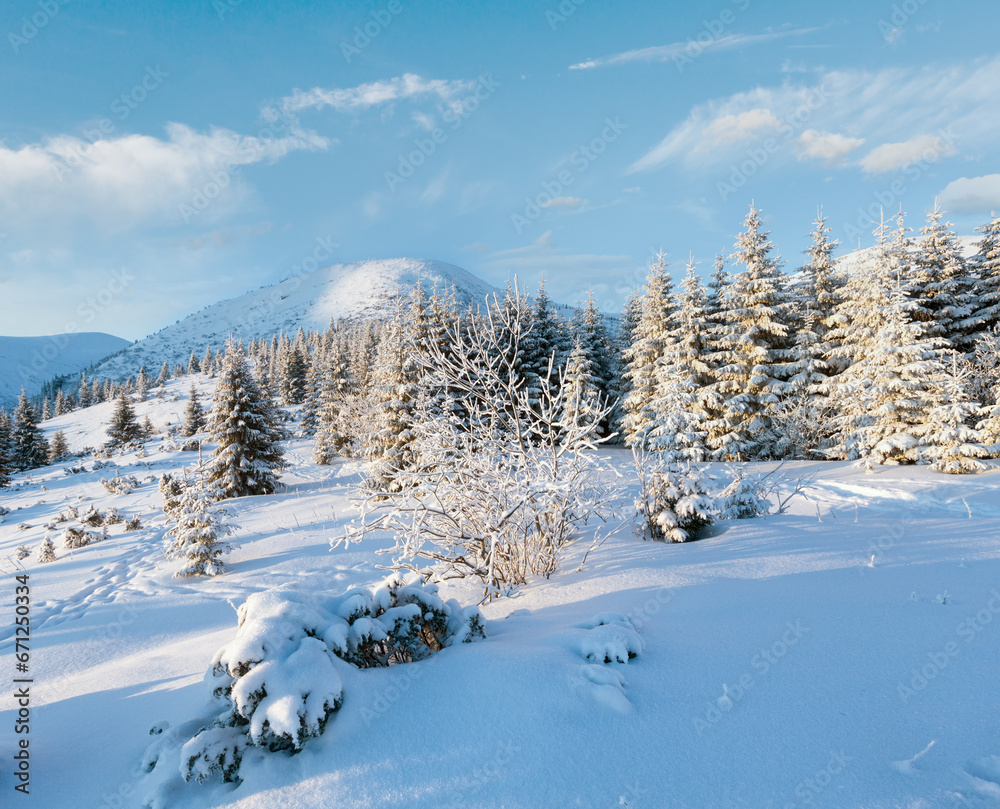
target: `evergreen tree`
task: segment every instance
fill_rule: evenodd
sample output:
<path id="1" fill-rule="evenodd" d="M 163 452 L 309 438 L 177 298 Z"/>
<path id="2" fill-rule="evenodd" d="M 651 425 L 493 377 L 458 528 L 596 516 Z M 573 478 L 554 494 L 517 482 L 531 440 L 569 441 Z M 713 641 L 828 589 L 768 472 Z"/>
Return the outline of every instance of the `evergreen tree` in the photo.
<path id="1" fill-rule="evenodd" d="M 968 354 L 973 348 L 972 330 L 964 327 L 973 314 L 972 293 L 973 280 L 969 274 L 957 238 L 950 229 L 951 223 L 941 223 L 942 212 L 936 203 L 935 209 L 927 214 L 927 225 L 921 229 L 922 238 L 916 244 L 907 282 L 909 295 L 916 305 L 912 314 L 913 319 L 924 324 L 926 336 L 941 339 L 945 346 Z"/>
<path id="2" fill-rule="evenodd" d="M 247 363 L 242 346 L 232 338 L 227 344 L 215 391 L 209 426 L 210 435 L 217 444 L 210 465 L 208 483 L 210 488 L 219 490 L 224 498 L 273 493 L 276 486 L 276 472 L 285 467 L 280 441 L 282 432 L 276 420 L 272 402 L 260 389 Z"/>
<path id="3" fill-rule="evenodd" d="M 192 349 L 190 355 L 186 373 L 189 374 L 193 374 L 201 371 L 200 364 Z"/>
<path id="4" fill-rule="evenodd" d="M 769 233 L 761 230 L 762 222 L 758 211 L 752 205 L 744 223 L 745 230 L 737 240 L 733 257 L 745 269 L 734 278 L 731 287 L 731 308 L 727 309 L 724 331 L 720 336 L 726 363 L 715 370 L 716 390 L 724 402 L 722 415 L 710 424 L 709 440 L 715 457 L 722 460 L 763 459 L 775 457 L 780 439 L 774 424 L 783 398 L 790 390 L 789 380 L 794 372 L 794 360 L 792 324 L 793 312 L 777 262 L 770 254 L 773 248 L 768 238 Z"/>
<path id="5" fill-rule="evenodd" d="M 140 366 L 136 379 L 135 389 L 137 401 L 143 402 L 147 398 L 149 387 L 149 380 L 145 370 L 144 366 Z"/>
<path id="6" fill-rule="evenodd" d="M 192 384 L 189 395 L 188 403 L 185 410 L 184 421 L 182 428 L 182 435 L 188 437 L 192 436 L 201 431 L 205 427 L 206 421 L 205 416 L 196 387 Z"/>
<path id="7" fill-rule="evenodd" d="M 563 378 L 563 393 L 561 425 L 566 429 L 589 426 L 596 420 L 603 409 L 603 402 L 594 372 L 594 364 L 585 348 L 582 337 L 578 337 L 572 351 L 568 357 Z"/>
<path id="8" fill-rule="evenodd" d="M 215 366 L 210 345 L 207 345 L 202 359 L 199 364 L 200 371 L 206 374 L 210 378 L 214 377 L 215 370 Z"/>
<path id="9" fill-rule="evenodd" d="M 46 421 L 52 418 L 52 410 L 51 403 L 48 397 L 44 397 L 41 413 L 41 421 Z"/>
<path id="10" fill-rule="evenodd" d="M 48 461 L 51 464 L 64 460 L 69 454 L 67 442 L 64 434 L 62 430 L 57 430 L 53 436 L 50 446 Z"/>
<path id="11" fill-rule="evenodd" d="M 128 396 L 123 389 L 116 399 L 110 423 L 107 428 L 108 441 L 106 447 L 111 448 L 120 448 L 141 437 L 141 429 L 136 420 L 135 413 Z"/>
<path id="12" fill-rule="evenodd" d="M 410 324 L 405 323 L 401 309 L 386 324 L 377 349 L 374 374 L 377 401 L 368 448 L 368 457 L 373 461 L 370 472 L 372 486 L 399 492 L 406 485 L 405 474 L 416 462 L 413 427 L 415 422 L 421 368 L 412 346 L 409 331 Z"/>
<path id="13" fill-rule="evenodd" d="M 37 556 L 38 563 L 47 563 L 57 561 L 57 558 L 53 541 L 49 535 L 46 535 L 39 545 Z"/>
<path id="14" fill-rule="evenodd" d="M 167 361 L 164 361 L 155 382 L 155 387 L 162 388 L 171 377 L 169 366 Z"/>
<path id="15" fill-rule="evenodd" d="M 87 407 L 91 402 L 91 391 L 89 383 L 87 381 L 85 373 L 81 373 L 81 378 L 78 390 L 77 399 L 80 407 Z"/>
<path id="16" fill-rule="evenodd" d="M 10 475 L 14 471 L 12 457 L 12 446 L 11 433 L 12 427 L 10 417 L 4 409 L 0 408 L 0 487 L 4 487 L 8 485 L 10 481 Z"/>
<path id="17" fill-rule="evenodd" d="M 49 448 L 42 431 L 39 427 L 35 410 L 30 404 L 23 388 L 12 416 L 10 436 L 11 449 L 10 456 L 13 469 L 21 471 L 43 466 L 47 463 Z"/>
<path id="18" fill-rule="evenodd" d="M 66 397 L 61 387 L 56 393 L 54 407 L 54 411 L 56 416 L 62 415 L 67 412 L 69 412 L 69 408 L 67 406 Z"/>
<path id="19" fill-rule="evenodd" d="M 625 415 L 623 422 L 626 444 L 643 447 L 657 415 L 650 407 L 657 394 L 656 376 L 657 368 L 670 334 L 675 328 L 675 309 L 672 296 L 672 285 L 662 251 L 653 261 L 641 299 L 641 312 L 632 337 L 632 343 L 624 352 L 627 368 L 625 375 L 629 383 L 629 391 L 624 402 Z"/>
<path id="20" fill-rule="evenodd" d="M 969 421 L 977 414 L 980 408 L 969 399 L 966 384 L 969 372 L 959 366 L 959 355 L 955 351 L 950 358 L 938 392 L 938 405 L 930 410 L 928 423 L 924 437 L 924 444 L 928 446 L 925 455 L 932 460 L 932 468 L 949 474 L 964 474 L 984 471 L 989 467 L 979 459 L 990 457 L 991 451 L 982 444 L 982 436 L 978 429 L 968 426 Z"/>
<path id="21" fill-rule="evenodd" d="M 314 457 L 317 464 L 325 465 L 330 463 L 336 455 L 342 451 L 348 440 L 341 418 L 341 411 L 345 404 L 350 387 L 348 376 L 349 370 L 343 347 L 338 344 L 329 348 L 326 353 L 319 383 L 317 414 L 317 427 Z"/>
<path id="22" fill-rule="evenodd" d="M 976 254 L 972 260 L 972 269 L 975 279 L 974 288 L 975 312 L 965 325 L 967 331 L 990 332 L 1000 323 L 1000 216 L 993 216 L 991 222 L 976 229 L 983 234 Z"/>
<path id="23" fill-rule="evenodd" d="M 222 556 L 230 552 L 237 546 L 224 540 L 234 530 L 221 519 L 227 512 L 216 505 L 214 501 L 221 498 L 222 493 L 207 490 L 201 485 L 191 485 L 184 488 L 180 496 L 179 506 L 174 514 L 176 522 L 166 533 L 172 540 L 166 550 L 166 557 L 182 559 L 187 563 L 173 575 L 177 578 L 198 575 L 215 576 L 225 572 Z"/>

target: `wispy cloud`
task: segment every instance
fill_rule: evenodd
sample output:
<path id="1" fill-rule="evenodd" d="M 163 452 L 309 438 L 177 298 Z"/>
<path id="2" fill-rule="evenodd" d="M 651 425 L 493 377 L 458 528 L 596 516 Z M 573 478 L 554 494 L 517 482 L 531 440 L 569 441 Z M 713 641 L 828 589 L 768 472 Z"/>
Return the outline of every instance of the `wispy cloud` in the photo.
<path id="1" fill-rule="evenodd" d="M 699 54 L 710 51 L 732 50 L 774 40 L 781 38 L 813 32 L 817 28 L 805 28 L 755 34 L 730 34 L 705 41 L 697 40 L 689 40 L 662 45 L 627 51 L 614 55 L 587 60 L 571 65 L 570 69 L 580 70 L 611 66 L 635 62 L 660 62 L 688 58 L 692 52 Z"/>
<path id="2" fill-rule="evenodd" d="M 955 152 L 948 146 L 954 139 L 960 148 L 972 151 L 992 144 L 1000 118 L 1000 109 L 995 104 L 993 88 L 1000 86 L 1000 57 L 954 66 L 930 65 L 918 68 L 894 68 L 877 71 L 823 71 L 810 83 L 788 81 L 778 86 L 760 87 L 697 105 L 658 142 L 628 168 L 630 173 L 652 170 L 672 163 L 692 170 L 727 164 L 745 152 L 751 141 L 773 136 L 778 146 L 768 161 L 771 166 L 795 158 L 812 157 L 851 165 L 843 158 L 866 142 L 873 148 L 858 164 L 868 172 L 894 171 L 933 148 L 938 160 Z M 944 137 L 943 132 L 954 132 L 956 137 Z"/>
<path id="3" fill-rule="evenodd" d="M 939 162 L 942 158 L 955 154 L 956 150 L 953 144 L 939 135 L 922 134 L 901 142 L 883 144 L 870 151 L 860 162 L 861 167 L 868 173 L 883 173 L 897 171 L 919 160 L 930 163 Z"/>
<path id="4" fill-rule="evenodd" d="M 810 129 L 803 132 L 798 138 L 799 152 L 798 156 L 800 160 L 810 158 L 819 159 L 829 162 L 836 162 L 865 143 L 864 138 L 855 138 L 836 133 L 821 132 L 814 129 Z"/>
<path id="5" fill-rule="evenodd" d="M 570 210 L 579 208 L 583 205 L 585 201 L 578 197 L 566 196 L 558 196 L 541 203 L 539 207 L 546 208 L 560 208 Z"/>
<path id="6" fill-rule="evenodd" d="M 406 73 L 402 76 L 363 84 L 348 88 L 314 88 L 310 90 L 295 89 L 291 95 L 281 99 L 279 106 L 284 113 L 293 115 L 303 110 L 331 107 L 340 112 L 354 112 L 409 99 L 433 97 L 446 103 L 475 87 L 475 81 L 457 80 L 425 79 L 415 74 Z"/>

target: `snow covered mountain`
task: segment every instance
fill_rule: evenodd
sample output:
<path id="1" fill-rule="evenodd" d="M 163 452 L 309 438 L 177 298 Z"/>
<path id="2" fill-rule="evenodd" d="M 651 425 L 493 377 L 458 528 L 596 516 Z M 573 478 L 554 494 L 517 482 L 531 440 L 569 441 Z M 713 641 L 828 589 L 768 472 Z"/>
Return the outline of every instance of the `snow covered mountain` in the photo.
<path id="1" fill-rule="evenodd" d="M 30 395 L 38 394 L 44 382 L 58 375 L 72 374 L 129 346 L 131 342 L 110 334 L 98 332 L 83 332 L 33 337 L 18 337 L 0 336 L 0 406 L 9 405 L 15 401 L 22 388 Z"/>
<path id="2" fill-rule="evenodd" d="M 479 303 L 498 290 L 457 266 L 426 259 L 394 258 L 332 265 L 294 276 L 275 284 L 209 306 L 131 345 L 127 350 L 99 365 L 94 372 L 97 377 L 119 378 L 135 374 L 142 365 L 154 375 L 162 363 L 186 363 L 192 351 L 200 358 L 209 344 L 215 349 L 221 348 L 230 334 L 242 340 L 270 336 L 281 331 L 292 334 L 301 326 L 308 330 L 323 330 L 332 319 L 362 317 L 386 311 L 395 297 L 408 295 L 418 283 L 429 291 L 435 286 L 444 293 L 453 286 L 460 301 L 466 303 Z"/>

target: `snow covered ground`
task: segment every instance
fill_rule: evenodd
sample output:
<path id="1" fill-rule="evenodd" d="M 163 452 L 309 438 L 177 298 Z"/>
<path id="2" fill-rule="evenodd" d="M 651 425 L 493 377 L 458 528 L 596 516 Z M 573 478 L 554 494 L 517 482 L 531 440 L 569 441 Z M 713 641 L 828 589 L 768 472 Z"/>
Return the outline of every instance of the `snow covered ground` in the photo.
<path id="1" fill-rule="evenodd" d="M 720 524 L 712 537 L 682 546 L 642 541 L 628 525 L 580 561 L 591 537 L 575 542 L 552 579 L 532 582 L 516 597 L 484 605 L 487 640 L 445 649 L 424 662 L 364 671 L 344 668 L 345 702 L 323 733 L 295 757 L 277 753 L 249 771 L 241 785 L 185 784 L 165 797 L 176 807 L 633 807 L 866 807 L 1000 807 L 1000 471 L 952 478 L 921 468 L 886 468 L 868 475 L 846 463 L 795 463 L 780 470 L 790 481 L 807 472 L 816 478 L 785 514 Z M 364 468 L 354 460 L 323 467 L 312 464 L 310 440 L 290 440 L 284 493 L 229 502 L 241 547 L 228 558 L 229 573 L 209 581 L 171 578 L 181 563 L 162 556 L 164 524 L 155 477 L 197 462 L 197 454 L 168 448 L 152 439 L 146 456 L 114 457 L 118 472 L 141 481 L 133 494 L 109 494 L 98 480 L 116 474 L 112 467 L 66 475 L 67 462 L 19 476 L 0 501 L 10 511 L 0 529 L 4 693 L 0 695 L 0 787 L 4 806 L 15 805 L 13 661 L 14 548 L 27 543 L 33 555 L 24 562 L 32 587 L 31 700 L 31 807 L 139 807 L 154 785 L 139 767 L 155 723 L 178 725 L 203 712 L 208 698 L 203 678 L 215 651 L 235 635 L 236 607 L 250 594 L 279 584 L 335 593 L 382 579 L 377 541 L 331 551 L 329 541 L 353 515 L 350 498 Z M 49 520 L 71 503 L 141 515 L 143 529 L 126 533 L 116 524 L 104 541 L 71 552 L 57 544 L 58 562 L 38 564 L 34 553 Z M 63 428 L 73 449 L 100 445 L 109 403 L 45 422 L 47 433 Z M 190 379 L 170 382 L 168 399 L 136 405 L 158 427 L 179 421 Z M 624 474 L 622 503 L 636 495 L 630 453 L 610 448 L 601 455 Z M 627 663 L 603 663 L 604 653 L 629 641 L 633 627 L 642 651 Z M 471 582 L 442 586 L 442 595 L 473 604 L 481 590 Z M 206 395 L 212 381 L 198 377 Z"/>

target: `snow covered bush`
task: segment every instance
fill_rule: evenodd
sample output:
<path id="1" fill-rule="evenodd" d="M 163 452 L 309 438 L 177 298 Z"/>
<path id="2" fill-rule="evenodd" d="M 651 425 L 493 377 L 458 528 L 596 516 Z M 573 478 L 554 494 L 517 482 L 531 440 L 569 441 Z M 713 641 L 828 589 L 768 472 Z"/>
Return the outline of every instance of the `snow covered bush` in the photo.
<path id="1" fill-rule="evenodd" d="M 101 478 L 99 482 L 109 493 L 116 494 L 129 494 L 140 486 L 139 482 L 133 475 L 119 476 L 109 479 Z"/>
<path id="2" fill-rule="evenodd" d="M 15 552 L 17 561 L 21 561 L 31 555 L 30 548 L 26 545 L 21 545 L 17 547 Z"/>
<path id="3" fill-rule="evenodd" d="M 760 476 L 748 474 L 745 464 L 731 467 L 732 480 L 718 495 L 717 500 L 718 518 L 723 519 L 747 519 L 767 515 L 772 507 L 766 496 L 766 484 Z"/>
<path id="4" fill-rule="evenodd" d="M 225 572 L 221 556 L 238 547 L 222 539 L 233 532 L 233 527 L 223 521 L 223 516 L 229 513 L 215 504 L 220 492 L 197 485 L 189 485 L 183 490 L 176 508 L 172 513 L 176 523 L 166 532 L 166 536 L 173 538 L 165 553 L 167 558 L 181 558 L 188 563 L 175 573 L 175 577 L 198 575 L 214 576 Z"/>
<path id="5" fill-rule="evenodd" d="M 238 783 L 240 764 L 249 750 L 299 752 L 308 739 L 319 736 L 334 713 L 340 708 L 344 700 L 341 666 L 381 667 L 423 659 L 445 647 L 484 638 L 482 617 L 476 607 L 462 608 L 455 600 L 445 601 L 437 595 L 437 588 L 415 577 L 405 578 L 395 575 L 372 588 L 355 589 L 336 596 L 304 592 L 297 586 L 274 588 L 253 594 L 239 607 L 237 636 L 216 653 L 205 679 L 214 701 L 214 716 L 183 726 L 195 734 L 185 741 L 183 732 L 166 731 L 147 751 L 144 765 L 148 772 L 159 766 L 170 746 L 180 747 L 180 771 L 184 780 L 201 782 L 213 778 Z M 176 771 L 175 762 L 163 765 Z"/>
<path id="6" fill-rule="evenodd" d="M 102 540 L 106 537 L 106 528 L 100 533 L 87 531 L 81 528 L 68 527 L 64 530 L 63 537 L 63 546 L 69 549 L 75 549 L 84 547 Z"/>
<path id="7" fill-rule="evenodd" d="M 392 481 L 381 487 L 370 482 L 360 501 L 361 518 L 331 545 L 356 542 L 372 531 L 388 530 L 395 535 L 395 546 L 378 552 L 393 554 L 392 568 L 417 572 L 431 581 L 475 575 L 485 583 L 484 600 L 505 594 L 532 575 L 548 576 L 555 570 L 560 549 L 573 537 L 574 532 L 609 501 L 608 493 L 599 491 L 599 467 L 592 451 L 602 440 L 598 433 L 611 408 L 596 410 L 590 419 L 567 425 L 564 421 L 566 386 L 555 382 L 552 363 L 534 388 L 525 383 L 520 364 L 529 327 L 516 306 L 494 303 L 484 317 L 453 324 L 441 338 L 425 345 L 423 390 L 437 393 L 419 396 L 410 415 L 405 488 Z"/>
<path id="8" fill-rule="evenodd" d="M 698 469 L 690 464 L 671 463 L 659 457 L 652 463 L 648 453 L 633 447 L 633 453 L 639 474 L 640 486 L 640 496 L 636 504 L 651 538 L 676 542 L 682 542 L 698 539 L 704 530 L 714 522 L 712 501 L 705 489 L 702 476 Z"/>
<path id="9" fill-rule="evenodd" d="M 50 536 L 46 535 L 40 543 L 37 554 L 37 562 L 42 563 L 55 562 L 57 559 L 53 542 Z"/>

